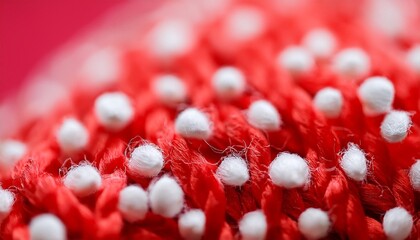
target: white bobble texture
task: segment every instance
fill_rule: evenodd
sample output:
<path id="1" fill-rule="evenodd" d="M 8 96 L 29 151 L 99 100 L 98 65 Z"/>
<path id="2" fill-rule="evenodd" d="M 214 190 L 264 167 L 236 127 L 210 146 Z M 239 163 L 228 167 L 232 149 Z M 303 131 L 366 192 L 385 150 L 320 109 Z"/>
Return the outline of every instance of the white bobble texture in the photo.
<path id="1" fill-rule="evenodd" d="M 418 74 L 420 74 L 420 44 L 414 46 L 408 51 L 407 56 L 407 61 L 409 66 Z"/>
<path id="2" fill-rule="evenodd" d="M 239 230 L 242 236 L 242 240 L 264 240 L 267 232 L 267 225 L 266 218 L 264 214 L 261 210 L 257 210 L 255 211 L 246 213 L 242 218 L 239 223 Z"/>
<path id="3" fill-rule="evenodd" d="M 387 142 L 394 143 L 403 141 L 406 137 L 408 133 L 409 129 L 411 125 L 411 119 L 408 112 L 402 111 L 390 111 L 385 117 L 381 124 L 380 130 L 382 136 Z"/>
<path id="4" fill-rule="evenodd" d="M 106 48 L 95 52 L 87 58 L 82 67 L 82 73 L 84 77 L 86 77 L 89 82 L 90 83 L 101 86 L 113 83 L 115 82 L 121 77 L 123 68 L 120 54 L 117 49 L 111 48 Z"/>
<path id="5" fill-rule="evenodd" d="M 58 130 L 56 137 L 57 137 L 57 141 L 62 151 L 69 153 L 79 151 L 83 149 L 88 145 L 89 135 L 87 130 L 80 121 L 72 118 L 64 120 L 62 124 Z"/>
<path id="6" fill-rule="evenodd" d="M 234 67 L 222 67 L 217 70 L 213 75 L 212 80 L 213 86 L 218 96 L 224 99 L 230 99 L 235 98 L 239 96 L 244 92 L 245 88 L 245 77 L 243 73 L 238 69 Z"/>
<path id="7" fill-rule="evenodd" d="M 411 166 L 409 174 L 411 184 L 412 184 L 414 190 L 416 191 L 420 191 L 420 161 L 418 160 Z"/>
<path id="8" fill-rule="evenodd" d="M 278 130 L 282 123 L 281 117 L 277 110 L 270 102 L 263 100 L 259 100 L 252 103 L 248 109 L 247 114 L 247 118 L 249 123 L 256 128 L 263 130 L 271 131 Z"/>
<path id="9" fill-rule="evenodd" d="M 315 63 L 313 58 L 311 54 L 305 49 L 301 47 L 296 46 L 292 46 L 283 50 L 279 55 L 277 61 L 282 67 L 293 75 L 298 75 L 309 72 L 313 69 Z"/>
<path id="10" fill-rule="evenodd" d="M 388 239 L 393 240 L 402 240 L 406 238 L 410 235 L 413 225 L 413 219 L 409 212 L 403 208 L 399 207 L 395 207 L 387 211 L 383 219 L 383 228 L 384 232 Z"/>
<path id="11" fill-rule="evenodd" d="M 230 186 L 240 186 L 242 185 L 249 180 L 249 171 L 246 163 L 245 160 L 240 157 L 234 156 L 229 156 L 223 159 L 223 160 L 217 169 L 216 174 L 217 176 L 221 181 L 223 183 Z"/>
<path id="12" fill-rule="evenodd" d="M 321 28 L 317 29 L 314 29 L 309 32 L 304 36 L 303 41 L 303 46 L 311 52 L 315 57 L 320 59 L 324 59 L 330 56 L 334 53 L 335 50 L 337 45 L 337 41 L 335 37 L 329 30 Z"/>
<path id="13" fill-rule="evenodd" d="M 174 75 L 168 75 L 162 75 L 155 78 L 154 85 L 154 91 L 157 96 L 161 102 L 167 105 L 172 106 L 176 106 L 176 104 L 180 103 L 185 101 L 187 97 L 187 92 L 186 87 L 183 81 L 178 77 Z"/>
<path id="14" fill-rule="evenodd" d="M 239 42 L 243 42 L 251 40 L 261 35 L 265 29 L 266 23 L 264 17 L 260 11 L 255 8 L 249 7 L 240 7 L 232 10 L 224 25 L 223 33 L 228 36 L 233 40 Z"/>
<path id="15" fill-rule="evenodd" d="M 150 205 L 151 208 L 154 213 L 161 215 L 165 217 L 170 218 L 174 217 L 180 213 L 183 207 L 184 203 L 184 193 L 182 189 L 178 183 L 172 178 L 167 176 L 163 176 L 155 183 L 151 187 L 149 195 Z"/>
<path id="16" fill-rule="evenodd" d="M 343 97 L 340 91 L 334 88 L 328 87 L 326 87 L 317 92 L 314 98 L 314 104 L 317 109 L 321 112 L 328 118 L 334 118 L 338 117 L 341 113 L 341 112 L 343 105 Z"/>
<path id="17" fill-rule="evenodd" d="M 358 90 L 358 97 L 362 103 L 364 112 L 368 115 L 376 115 L 388 112 L 391 109 L 394 98 L 395 92 L 394 86 L 390 80 L 384 77 L 370 77 L 365 80 L 360 86 Z"/>
<path id="18" fill-rule="evenodd" d="M 206 139 L 210 137 L 211 133 L 211 124 L 209 119 L 206 114 L 199 110 L 195 108 L 188 108 L 179 114 L 175 122 L 175 128 L 176 132 L 182 136 L 187 138 L 202 139 Z"/>
<path id="19" fill-rule="evenodd" d="M 164 60 L 170 60 L 174 58 L 185 54 L 193 48 L 195 44 L 195 36 L 192 30 L 190 25 L 186 22 L 182 20 L 170 19 L 159 22 L 151 32 L 149 42 L 151 52 L 157 57 Z"/>
<path id="20" fill-rule="evenodd" d="M 159 174 L 163 166 L 164 162 L 164 158 L 162 152 L 155 146 L 151 144 L 144 144 L 134 149 L 132 153 L 128 163 L 128 167 L 129 171 L 136 175 L 146 177 L 153 177 Z"/>
<path id="21" fill-rule="evenodd" d="M 366 178 L 367 170 L 367 160 L 364 152 L 356 145 L 352 143 L 349 143 L 348 147 L 345 151 L 341 159 L 340 165 L 348 177 L 356 181 L 362 181 Z"/>
<path id="22" fill-rule="evenodd" d="M 331 225 L 331 223 L 327 213 L 326 212 L 316 208 L 309 208 L 302 212 L 298 219 L 298 227 L 300 232 L 308 239 L 319 239 L 327 236 Z"/>
<path id="23" fill-rule="evenodd" d="M 29 225 L 29 232 L 31 240 L 63 240 L 67 239 L 66 234 L 66 230 L 65 226 L 59 218 L 54 215 L 50 214 L 42 214 L 37 216 L 32 219 Z"/>
<path id="24" fill-rule="evenodd" d="M 134 110 L 132 106 L 129 98 L 124 93 L 120 92 L 114 92 L 110 93 L 105 93 L 99 96 L 95 101 L 95 113 L 97 117 L 100 124 L 106 128 L 110 130 L 120 130 L 127 126 L 131 121 L 134 115 Z"/>
<path id="25" fill-rule="evenodd" d="M 126 187 L 120 191 L 119 196 L 118 208 L 125 220 L 129 222 L 133 222 L 144 219 L 148 210 L 148 200 L 147 193 L 139 186 L 135 185 L 131 185 Z"/>
<path id="26" fill-rule="evenodd" d="M 206 217 L 203 211 L 199 209 L 193 209 L 181 215 L 179 219 L 178 218 L 178 223 L 179 231 L 182 237 L 187 240 L 197 240 L 201 239 L 204 233 L 205 229 Z"/>
<path id="27" fill-rule="evenodd" d="M 0 172 L 6 172 L 10 170 L 14 167 L 18 160 L 19 160 L 23 157 L 27 150 L 27 148 L 25 144 L 19 141 L 15 140 L 6 140 L 0 143 Z"/>
<path id="28" fill-rule="evenodd" d="M 284 153 L 279 154 L 272 162 L 269 167 L 269 175 L 274 184 L 278 186 L 288 188 L 288 189 L 293 188 L 302 187 L 309 182 L 310 176 L 310 171 L 307 162 L 302 158 L 296 154 Z"/>
<path id="29" fill-rule="evenodd" d="M 0 188 L 0 223 L 7 217 L 12 209 L 15 199 L 13 193 L 7 190 L 5 190 Z"/>
<path id="30" fill-rule="evenodd" d="M 362 49 L 358 48 L 348 48 L 338 52 L 333 61 L 333 67 L 335 71 L 339 74 L 348 78 L 357 78 L 367 74 L 370 70 L 370 58 Z"/>
<path id="31" fill-rule="evenodd" d="M 76 196 L 80 197 L 84 197 L 94 193 L 101 187 L 102 181 L 100 174 L 96 168 L 87 164 L 75 166 L 68 172 L 63 181 L 65 186 L 71 190 Z"/>

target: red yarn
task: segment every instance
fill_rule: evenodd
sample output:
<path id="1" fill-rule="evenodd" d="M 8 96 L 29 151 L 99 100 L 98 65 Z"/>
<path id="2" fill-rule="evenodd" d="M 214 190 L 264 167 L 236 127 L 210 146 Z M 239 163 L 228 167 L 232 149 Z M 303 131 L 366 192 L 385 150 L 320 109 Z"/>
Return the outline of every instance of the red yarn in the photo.
<path id="1" fill-rule="evenodd" d="M 266 239 L 300 239 L 304 237 L 299 229 L 298 218 L 307 208 L 319 208 L 328 213 L 331 225 L 326 239 L 387 239 L 382 223 L 385 212 L 397 206 L 404 208 L 413 216 L 414 224 L 408 239 L 419 239 L 420 193 L 413 189 L 409 174 L 410 168 L 420 156 L 419 144 L 420 77 L 405 61 L 404 54 L 411 47 L 420 42 L 420 6 L 414 1 L 397 1 L 408 21 L 396 36 L 391 36 L 369 25 L 364 15 L 372 1 L 305 1 L 295 3 L 279 1 L 232 1 L 220 11 L 204 17 L 186 15 L 183 19 L 192 24 L 196 41 L 191 50 L 173 58 L 163 59 L 154 55 L 147 40 L 149 32 L 163 20 L 161 16 L 145 21 L 146 27 L 141 30 L 143 38 L 128 39 L 113 45 L 121 53 L 122 73 L 117 81 L 105 86 L 92 87 L 87 78 L 76 70 L 70 76 L 73 84 L 65 84 L 66 95 L 59 99 L 49 113 L 41 116 L 24 115 L 16 124 L 19 130 L 6 137 L 20 140 L 27 145 L 27 152 L 10 171 L 0 176 L 1 187 L 14 193 L 15 201 L 11 211 L 1 224 L 1 239 L 30 239 L 29 224 L 34 217 L 42 213 L 52 213 L 65 224 L 68 239 L 181 239 L 177 218 L 166 218 L 149 210 L 145 219 L 131 223 L 125 221 L 118 209 L 119 193 L 126 186 L 136 184 L 147 190 L 162 175 L 173 177 L 181 187 L 185 195 L 184 211 L 191 209 L 202 209 L 206 218 L 203 239 L 238 239 L 241 235 L 237 224 L 247 212 L 262 209 L 268 225 Z M 371 68 L 368 75 L 349 80 L 332 68 L 332 58 L 316 60 L 315 67 L 302 75 L 292 75 L 276 62 L 277 54 L 290 45 L 299 45 L 306 32 L 318 27 L 328 28 L 337 38 L 338 48 L 334 53 L 349 47 L 361 47 L 371 58 Z M 381 135 L 380 127 L 386 113 L 372 116 L 365 114 L 357 92 L 359 85 L 369 76 L 385 76 L 394 84 L 395 92 L 392 108 L 409 112 L 412 122 L 406 138 L 399 143 L 389 143 Z M 112 131 L 102 125 L 94 112 L 94 101 L 103 92 L 121 91 L 129 97 L 135 113 L 129 124 L 121 130 Z M 310 171 L 310 180 L 305 186 L 291 189 L 275 185 L 268 174 L 269 165 L 280 152 L 294 153 L 305 159 Z M 265 26 L 261 34 L 243 41 L 235 39 L 223 29 L 232 11 L 242 6 L 255 8 L 260 12 Z M 127 170 L 126 164 L 133 150 L 143 143 L 154 143 L 164 154 L 164 165 L 159 175 L 153 178 L 139 176 Z M 103 181 L 99 190 L 85 197 L 78 197 L 64 185 L 63 180 L 69 170 L 80 163 L 87 163 L 98 169 Z M 220 66 L 233 66 L 242 71 L 246 79 L 246 91 L 238 98 L 228 102 L 219 99 L 212 84 L 212 75 Z M 184 138 L 175 128 L 175 121 L 179 113 L 189 107 L 195 107 L 206 114 L 211 125 L 211 137 L 207 139 Z M 75 117 L 85 126 L 89 135 L 89 144 L 81 151 L 69 154 L 62 151 L 55 135 L 64 118 Z M 153 89 L 154 78 L 161 74 L 173 74 L 183 80 L 187 90 L 187 100 L 173 107 L 163 104 Z M 282 124 L 279 130 L 263 131 L 248 123 L 246 111 L 253 101 L 265 99 L 273 104 L 281 117 Z M 223 185 L 214 173 L 223 158 L 235 154 L 246 160 L 250 178 L 244 185 L 237 187 Z M 349 143 L 357 144 L 367 157 L 367 177 L 358 183 L 348 176 L 340 164 L 343 154 Z M 339 90 L 343 98 L 343 107 L 338 118 L 328 118 L 313 105 L 313 97 L 321 89 L 328 86 Z M 15 116 L 24 111 L 22 105 L 18 105 Z M 168 13 L 167 19 L 183 17 Z M 202 6 L 198 3 L 187 3 L 193 6 Z"/>

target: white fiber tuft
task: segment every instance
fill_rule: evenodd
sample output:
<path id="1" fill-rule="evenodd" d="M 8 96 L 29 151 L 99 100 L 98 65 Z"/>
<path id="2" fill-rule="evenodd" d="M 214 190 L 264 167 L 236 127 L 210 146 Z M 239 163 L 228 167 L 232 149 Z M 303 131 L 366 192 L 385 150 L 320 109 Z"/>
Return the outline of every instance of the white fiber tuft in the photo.
<path id="1" fill-rule="evenodd" d="M 266 27 L 266 23 L 263 15 L 260 11 L 255 8 L 242 6 L 232 10 L 229 15 L 223 27 L 223 33 L 231 39 L 237 42 L 243 42 L 248 41 L 254 39 L 262 34 Z"/>
<path id="2" fill-rule="evenodd" d="M 337 46 L 337 41 L 335 37 L 329 30 L 321 28 L 317 29 L 314 29 L 309 32 L 304 36 L 303 41 L 303 46 L 307 49 L 317 58 L 324 59 L 330 57 L 334 52 Z"/>
<path id="3" fill-rule="evenodd" d="M 167 176 L 163 176 L 156 182 L 150 187 L 149 199 L 151 208 L 154 213 L 161 215 L 168 218 L 172 218 L 179 214 L 183 208 L 184 202 L 184 193 L 182 189 L 178 183 L 172 178 Z"/>
<path id="4" fill-rule="evenodd" d="M 345 151 L 341 159 L 340 165 L 348 177 L 356 181 L 362 181 L 366 178 L 367 170 L 367 160 L 364 152 L 356 145 L 352 143 L 349 143 L 348 147 Z"/>
<path id="5" fill-rule="evenodd" d="M 416 162 L 411 166 L 409 174 L 411 183 L 415 191 L 420 191 L 420 160 L 416 160 Z"/>
<path id="6" fill-rule="evenodd" d="M 229 100 L 235 98 L 239 96 L 244 92 L 245 88 L 245 77 L 243 73 L 237 68 L 233 67 L 221 67 L 213 74 L 212 80 L 213 86 L 217 94 L 220 98 Z"/>
<path id="7" fill-rule="evenodd" d="M 125 220 L 130 221 L 128 222 L 133 222 L 144 219 L 148 210 L 148 200 L 147 193 L 139 186 L 135 185 L 131 185 L 126 187 L 120 191 L 119 196 L 118 208 Z"/>
<path id="8" fill-rule="evenodd" d="M 168 75 L 161 75 L 155 78 L 154 83 L 153 89 L 160 101 L 165 104 L 169 106 L 175 106 L 179 103 L 181 103 L 185 101 L 187 97 L 187 92 L 186 87 L 183 81 L 178 76 L 172 75 L 166 74 Z"/>
<path id="9" fill-rule="evenodd" d="M 277 62 L 286 70 L 293 75 L 298 75 L 309 72 L 313 69 L 315 63 L 312 55 L 304 48 L 297 46 L 290 46 L 282 51 L 277 58 Z"/>
<path id="10" fill-rule="evenodd" d="M 8 216 L 11 211 L 15 200 L 14 195 L 12 192 L 0 188 L 0 223 Z"/>
<path id="11" fill-rule="evenodd" d="M 37 216 L 32 219 L 29 225 L 29 234 L 31 240 L 63 240 L 67 239 L 66 234 L 66 227 L 59 218 L 52 214 L 42 214 Z"/>
<path id="12" fill-rule="evenodd" d="M 282 123 L 281 117 L 277 110 L 270 102 L 263 100 L 259 100 L 252 103 L 249 107 L 247 113 L 247 118 L 249 123 L 254 127 L 263 130 L 271 131 L 278 130 Z"/>
<path id="13" fill-rule="evenodd" d="M 387 114 L 382 122 L 381 126 L 380 128 L 382 137 L 388 142 L 393 143 L 399 142 L 403 141 L 406 137 L 411 126 L 411 119 L 408 112 L 402 111 L 392 111 Z"/>
<path id="14" fill-rule="evenodd" d="M 175 122 L 175 129 L 177 133 L 184 137 L 189 138 L 202 139 L 206 139 L 210 137 L 211 133 L 211 123 L 209 119 L 206 114 L 199 110 L 195 108 L 188 108 L 179 114 Z"/>
<path id="15" fill-rule="evenodd" d="M 84 197 L 96 192 L 100 187 L 102 183 L 101 177 L 97 169 L 93 166 L 86 164 L 73 167 L 67 174 L 64 179 L 64 185 L 72 191 L 76 196 L 80 197 Z"/>
<path id="16" fill-rule="evenodd" d="M 206 217 L 203 211 L 199 209 L 193 209 L 183 214 L 179 217 L 178 222 L 179 231 L 182 237 L 187 240 L 197 240 L 201 239 L 204 233 L 205 229 Z"/>
<path id="17" fill-rule="evenodd" d="M 366 52 L 359 48 L 347 48 L 337 53 L 333 61 L 333 67 L 336 72 L 341 75 L 348 78 L 357 78 L 366 75 L 370 70 L 370 59 Z"/>
<path id="18" fill-rule="evenodd" d="M 120 130 L 127 126 L 132 120 L 134 116 L 134 110 L 132 105 L 128 96 L 121 92 L 113 92 L 111 93 L 105 93 L 99 96 L 95 101 L 95 113 L 97 117 L 100 124 L 106 128 L 110 130 Z"/>
<path id="19" fill-rule="evenodd" d="M 331 224 L 328 214 L 320 209 L 314 208 L 309 208 L 302 212 L 298 219 L 298 227 L 300 232 L 308 239 L 318 239 L 326 237 L 328 234 Z"/>
<path id="20" fill-rule="evenodd" d="M 380 114 L 385 113 L 391 110 L 392 105 L 394 98 L 395 90 L 393 85 L 391 81 L 384 77 L 369 77 L 361 84 L 358 90 L 358 97 L 362 103 L 364 112 L 368 115 L 376 115 Z"/>
<path id="21" fill-rule="evenodd" d="M 239 223 L 239 230 L 242 236 L 242 240 L 264 240 L 267 232 L 267 225 L 266 218 L 264 214 L 261 210 L 257 210 L 255 211 L 246 213 L 242 218 Z"/>
<path id="22" fill-rule="evenodd" d="M 225 158 L 224 158 L 220 165 L 219 166 L 216 172 L 217 177 L 225 184 L 231 186 L 240 186 L 242 185 L 249 180 L 249 171 L 246 163 L 245 160 L 240 157 L 234 156 L 229 156 Z"/>
<path id="23" fill-rule="evenodd" d="M 164 158 L 162 152 L 155 146 L 151 144 L 144 144 L 134 149 L 128 163 L 128 168 L 130 172 L 139 176 L 148 177 L 153 177 L 159 174 L 163 166 L 164 162 Z"/>
<path id="24" fill-rule="evenodd" d="M 64 120 L 58 131 L 56 135 L 57 141 L 62 151 L 69 153 L 78 151 L 83 150 L 87 146 L 89 138 L 89 134 L 87 130 L 83 124 L 79 121 L 73 118 L 69 118 Z"/>
<path id="25" fill-rule="evenodd" d="M 418 74 L 420 74 L 420 44 L 417 44 L 410 49 L 407 54 L 407 61 L 410 67 Z"/>
<path id="26" fill-rule="evenodd" d="M 393 240 L 402 240 L 408 237 L 412 231 L 413 223 L 413 218 L 408 211 L 401 207 L 396 207 L 387 211 L 383 219 L 383 228 L 384 232 L 388 239 Z"/>
<path id="27" fill-rule="evenodd" d="M 341 113 L 341 112 L 343 105 L 343 97 L 340 91 L 334 88 L 328 87 L 326 87 L 317 92 L 314 98 L 314 103 L 315 107 L 327 117 L 330 118 L 334 118 L 338 117 Z"/>
<path id="28" fill-rule="evenodd" d="M 292 154 L 284 152 L 278 155 L 269 166 L 269 175 L 273 183 L 278 186 L 286 188 L 293 188 L 302 187 L 308 183 L 310 179 L 310 171 L 307 162 L 297 154 Z"/>
<path id="29" fill-rule="evenodd" d="M 0 142 L 0 172 L 7 172 L 11 170 L 15 165 L 25 154 L 27 150 L 27 148 L 25 144 L 19 141 L 15 140 L 6 140 L 2 142 Z"/>

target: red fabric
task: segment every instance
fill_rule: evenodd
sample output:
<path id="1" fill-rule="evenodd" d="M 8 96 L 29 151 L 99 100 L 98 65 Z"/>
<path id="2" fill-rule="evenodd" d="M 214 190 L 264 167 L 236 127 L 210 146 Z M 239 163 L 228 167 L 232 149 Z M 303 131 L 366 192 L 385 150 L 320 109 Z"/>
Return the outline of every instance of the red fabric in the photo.
<path id="1" fill-rule="evenodd" d="M 234 4 L 249 4 L 260 8 L 268 21 L 268 29 L 258 38 L 242 44 L 232 44 L 220 34 L 220 25 L 228 11 L 215 20 L 201 26 L 198 44 L 191 52 L 168 63 L 153 58 L 147 50 L 129 45 L 119 46 L 123 52 L 124 74 L 116 84 L 106 89 L 96 90 L 77 85 L 68 89 L 70 101 L 61 103 L 49 114 L 26 123 L 14 137 L 28 144 L 30 150 L 9 175 L 1 177 L 2 187 L 15 192 L 16 202 L 8 218 L 1 224 L 1 233 L 4 239 L 28 239 L 28 222 L 39 213 L 49 212 L 58 216 L 66 226 L 69 239 L 180 239 L 176 220 L 162 217 L 149 212 L 145 220 L 132 223 L 125 222 L 117 209 L 118 193 L 123 187 L 135 183 L 147 188 L 153 179 L 137 177 L 126 171 L 126 161 L 133 148 L 144 140 L 156 144 L 165 154 L 165 166 L 160 175 L 169 174 L 177 180 L 185 193 L 187 206 L 202 209 L 206 214 L 205 239 L 239 239 L 238 222 L 246 212 L 262 209 L 267 218 L 268 228 L 267 239 L 303 239 L 297 224 L 298 217 L 308 207 L 320 208 L 328 212 L 333 224 L 327 239 L 386 239 L 381 224 L 384 213 L 395 206 L 402 206 L 414 216 L 414 226 L 409 239 L 418 239 L 420 195 L 412 189 L 407 173 L 409 168 L 420 157 L 419 138 L 419 79 L 401 58 L 402 52 L 420 40 L 419 32 L 413 29 L 391 40 L 363 24 L 361 14 L 365 1 L 310 1 L 295 10 L 279 14 L 269 1 L 238 1 Z M 369 75 L 382 75 L 390 78 L 396 89 L 394 108 L 412 112 L 413 125 L 407 138 L 402 143 L 390 144 L 381 137 L 379 127 L 384 116 L 369 117 L 364 115 L 357 93 L 357 88 L 364 79 L 349 81 L 342 79 L 333 72 L 329 62 L 318 62 L 314 71 L 295 80 L 273 60 L 279 51 L 290 44 L 297 44 L 307 31 L 320 25 L 329 27 L 336 35 L 341 47 L 360 46 L 371 56 L 373 67 Z M 135 117 L 131 124 L 121 131 L 113 133 L 100 126 L 92 109 L 94 100 L 100 93 L 110 90 L 123 91 L 130 97 L 135 108 Z M 278 153 L 285 151 L 295 153 L 306 159 L 311 170 L 311 179 L 308 188 L 286 189 L 274 185 L 267 174 L 268 166 Z M 85 198 L 78 198 L 62 184 L 63 175 L 72 165 L 86 160 L 99 169 L 103 182 L 100 191 Z M 211 85 L 211 76 L 216 69 L 224 65 L 233 65 L 245 72 L 248 88 L 239 99 L 229 103 L 219 101 Z M 174 119 L 185 106 L 195 106 L 207 113 L 212 123 L 212 137 L 206 141 L 186 139 L 174 132 Z M 70 116 L 80 119 L 88 129 L 91 136 L 88 149 L 69 157 L 61 152 L 55 138 L 55 132 L 63 118 Z M 188 89 L 188 99 L 185 105 L 175 109 L 161 105 L 150 88 L 153 77 L 160 73 L 173 73 L 184 79 Z M 254 128 L 247 122 L 244 112 L 253 100 L 265 99 L 271 102 L 282 116 L 283 124 L 280 130 L 267 133 Z M 220 158 L 234 152 L 246 159 L 250 172 L 250 180 L 241 187 L 222 186 L 215 174 Z M 350 142 L 358 144 L 367 154 L 369 164 L 367 180 L 356 182 L 347 177 L 339 165 L 340 153 Z M 326 118 L 312 106 L 312 98 L 317 91 L 326 86 L 332 86 L 343 92 L 344 108 L 340 117 L 333 120 Z"/>

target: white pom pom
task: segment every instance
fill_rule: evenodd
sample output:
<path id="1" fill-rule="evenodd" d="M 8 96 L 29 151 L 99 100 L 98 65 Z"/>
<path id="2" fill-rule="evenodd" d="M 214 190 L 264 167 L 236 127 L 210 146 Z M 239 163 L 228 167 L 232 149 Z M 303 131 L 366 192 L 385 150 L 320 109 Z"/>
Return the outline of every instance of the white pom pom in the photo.
<path id="1" fill-rule="evenodd" d="M 407 61 L 410 67 L 418 74 L 420 74 L 420 44 L 413 46 L 408 52 L 407 57 Z"/>
<path id="2" fill-rule="evenodd" d="M 342 108 L 343 104 L 343 97 L 340 91 L 334 88 L 328 87 L 326 87 L 317 92 L 314 98 L 314 103 L 315 107 L 327 117 L 330 118 L 334 118 L 338 117 L 341 113 Z"/>
<path id="3" fill-rule="evenodd" d="M 50 214 L 42 214 L 37 216 L 32 219 L 29 225 L 29 234 L 31 240 L 63 240 L 67 239 L 66 234 L 66 230 L 65 226 L 59 218 L 54 215 Z"/>
<path id="4" fill-rule="evenodd" d="M 387 142 L 394 143 L 403 141 L 406 137 L 408 133 L 409 129 L 411 125 L 411 119 L 408 113 L 404 111 L 392 111 L 387 114 L 382 122 L 380 129 L 381 129 L 381 134 L 382 136 Z"/>
<path id="5" fill-rule="evenodd" d="M 131 155 L 131 157 L 128 163 L 128 167 L 131 172 L 139 176 L 148 177 L 153 177 L 159 174 L 163 166 L 164 162 L 164 158 L 162 152 L 155 146 L 151 144 L 144 144 L 134 149 Z"/>
<path id="6" fill-rule="evenodd" d="M 246 213 L 242 218 L 239 223 L 239 230 L 242 236 L 242 240 L 264 240 L 267 232 L 267 225 L 266 218 L 264 214 L 261 210 L 257 210 L 255 211 Z"/>
<path id="7" fill-rule="evenodd" d="M 13 193 L 7 190 L 1 189 L 0 187 L 0 223 L 8 216 L 12 209 L 14 202 L 15 198 Z"/>
<path id="8" fill-rule="evenodd" d="M 363 105 L 364 112 L 368 115 L 374 115 L 381 114 L 387 112 L 391 109 L 394 98 L 395 90 L 393 85 L 391 81 L 384 77 L 370 77 L 365 80 L 360 86 L 358 90 L 358 96 Z"/>
<path id="9" fill-rule="evenodd" d="M 370 70 L 370 58 L 362 49 L 358 48 L 348 48 L 338 52 L 334 59 L 333 67 L 336 72 L 341 75 L 350 78 L 357 78 L 367 74 Z"/>
<path id="10" fill-rule="evenodd" d="M 87 129 L 83 125 L 83 124 L 76 119 L 70 118 L 65 120 L 64 120 L 62 124 L 58 130 L 56 137 L 57 137 L 57 141 L 62 151 L 70 153 L 79 151 L 85 148 L 88 144 L 89 136 Z"/>
<path id="11" fill-rule="evenodd" d="M 181 212 L 184 204 L 184 193 L 182 189 L 178 183 L 172 178 L 167 176 L 163 176 L 155 183 L 151 187 L 149 196 L 151 209 L 156 214 L 162 215 L 162 216 L 170 218 L 174 217 Z"/>
<path id="12" fill-rule="evenodd" d="M 93 53 L 92 55 L 87 58 L 82 67 L 82 73 L 87 79 L 90 83 L 101 86 L 113 83 L 117 81 L 121 77 L 122 73 L 122 65 L 120 53 L 116 49 L 110 48 L 105 48 Z"/>
<path id="13" fill-rule="evenodd" d="M 170 20 L 161 21 L 151 32 L 149 41 L 150 49 L 155 56 L 162 59 L 171 59 L 185 54 L 193 48 L 195 44 L 195 35 L 190 25 L 186 22 L 181 20 L 169 19 Z"/>
<path id="14" fill-rule="evenodd" d="M 272 162 L 269 167 L 269 175 L 271 179 L 275 185 L 287 188 L 291 188 L 302 187 L 309 182 L 310 176 L 310 171 L 306 161 L 302 158 L 296 154 L 284 153 L 280 153 Z"/>
<path id="15" fill-rule="evenodd" d="M 245 77 L 242 72 L 238 69 L 234 67 L 222 67 L 217 70 L 214 74 L 212 79 L 214 88 L 218 96 L 224 99 L 230 99 L 235 98 L 239 96 L 244 92 L 245 88 Z"/>
<path id="16" fill-rule="evenodd" d="M 5 172 L 9 171 L 14 167 L 18 160 L 19 160 L 23 157 L 27 150 L 27 148 L 25 144 L 19 141 L 13 140 L 7 140 L 0 143 L 0 172 Z"/>
<path id="17" fill-rule="evenodd" d="M 232 186 L 240 186 L 242 185 L 249 180 L 249 171 L 246 163 L 245 160 L 240 157 L 232 156 L 230 156 L 223 159 L 223 160 L 217 169 L 216 174 L 217 176 L 224 184 Z"/>
<path id="18" fill-rule="evenodd" d="M 206 115 L 206 114 L 195 108 L 188 108 L 179 114 L 175 122 L 175 131 L 184 137 L 189 138 L 202 139 L 206 139 L 210 137 L 211 133 L 211 125 L 210 121 Z"/>
<path id="19" fill-rule="evenodd" d="M 203 211 L 199 209 L 193 209 L 181 215 L 179 219 L 178 218 L 178 223 L 179 231 L 182 237 L 187 240 L 196 240 L 201 239 L 204 233 L 205 229 L 206 217 Z"/>
<path id="20" fill-rule="evenodd" d="M 147 194 L 140 186 L 132 185 L 126 187 L 120 191 L 119 196 L 118 208 L 125 220 L 130 221 L 128 222 L 133 222 L 144 219 L 148 210 L 148 199 Z"/>
<path id="21" fill-rule="evenodd" d="M 96 168 L 87 164 L 83 164 L 85 165 L 80 165 L 72 168 L 67 174 L 64 179 L 64 185 L 72 191 L 76 196 L 80 197 L 84 197 L 89 195 L 95 192 L 101 187 L 102 181 L 100 174 Z"/>
<path id="22" fill-rule="evenodd" d="M 239 42 L 243 42 L 251 40 L 261 35 L 265 29 L 266 23 L 264 17 L 260 11 L 252 7 L 246 7 L 242 6 L 235 9 L 231 12 L 226 21 L 224 25 L 223 33 L 228 36 L 235 41 Z"/>
<path id="23" fill-rule="evenodd" d="M 278 57 L 277 61 L 282 67 L 293 75 L 298 75 L 309 72 L 313 69 L 315 63 L 313 58 L 311 54 L 305 49 L 301 47 L 295 46 L 291 46 L 282 51 Z"/>
<path id="24" fill-rule="evenodd" d="M 263 130 L 271 131 L 278 130 L 282 123 L 281 117 L 277 110 L 270 102 L 263 100 L 259 100 L 252 103 L 248 109 L 247 114 L 247 118 L 249 123 L 256 128 Z"/>
<path id="25" fill-rule="evenodd" d="M 413 219 L 409 212 L 403 208 L 399 207 L 395 207 L 387 211 L 383 219 L 383 229 L 388 239 L 393 240 L 402 240 L 408 237 L 412 231 L 413 223 Z"/>
<path id="26" fill-rule="evenodd" d="M 120 130 L 127 126 L 131 121 L 134 115 L 134 110 L 131 104 L 130 100 L 124 93 L 118 92 L 114 92 L 112 93 L 105 93 L 98 97 L 95 101 L 95 113 L 98 119 L 99 123 L 109 130 Z"/>
<path id="27" fill-rule="evenodd" d="M 186 87 L 184 83 L 181 79 L 174 75 L 171 75 L 163 75 L 159 76 L 155 79 L 154 86 L 154 91 L 161 102 L 167 105 L 172 106 L 176 106 L 176 104 L 180 103 L 185 101 L 187 97 L 187 92 Z"/>
<path id="28" fill-rule="evenodd" d="M 348 147 L 345 151 L 341 159 L 340 165 L 348 177 L 356 181 L 362 181 L 365 179 L 367 172 L 367 160 L 363 151 L 356 145 L 352 143 L 349 143 Z"/>
<path id="29" fill-rule="evenodd" d="M 298 219 L 298 223 L 299 231 L 308 239 L 318 239 L 326 237 L 330 228 L 331 224 L 327 213 L 319 209 L 315 208 L 309 208 L 302 212 Z"/>
<path id="30" fill-rule="evenodd" d="M 416 191 L 420 191 L 420 160 L 417 160 L 411 167 L 409 172 L 410 180 L 414 190 Z"/>
<path id="31" fill-rule="evenodd" d="M 328 30 L 327 29 L 319 28 L 321 29 L 316 29 L 312 30 L 305 35 L 303 39 L 303 46 L 307 49 L 317 58 L 324 59 L 332 55 L 336 49 L 337 43 L 335 36 Z"/>

